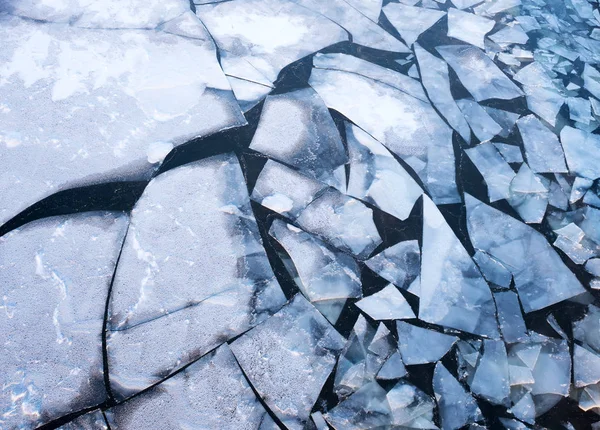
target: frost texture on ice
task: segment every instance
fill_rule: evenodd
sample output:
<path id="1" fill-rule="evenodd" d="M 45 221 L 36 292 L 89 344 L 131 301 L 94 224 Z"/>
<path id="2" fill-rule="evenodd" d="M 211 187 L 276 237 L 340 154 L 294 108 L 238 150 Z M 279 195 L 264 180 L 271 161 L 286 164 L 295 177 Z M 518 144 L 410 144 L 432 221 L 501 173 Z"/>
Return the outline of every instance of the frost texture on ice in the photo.
<path id="1" fill-rule="evenodd" d="M 214 46 L 200 22 L 196 22 L 203 32 L 202 37 L 183 37 L 163 31 L 127 29 L 119 30 L 84 29 L 62 24 L 44 23 L 0 14 L 0 37 L 2 44 L 0 55 L 0 90 L 3 94 L 0 115 L 0 192 L 3 196 L 0 206 L 0 225 L 32 204 L 58 191 L 79 186 L 117 180 L 148 179 L 163 156 L 156 158 L 155 142 L 163 142 L 176 146 L 188 140 L 246 123 L 217 60 Z"/>
<path id="2" fill-rule="evenodd" d="M 398 31 L 406 43 L 410 46 L 416 41 L 420 35 L 431 27 L 447 13 L 421 7 L 417 7 L 396 3 L 389 3 L 382 9 L 385 15 Z"/>
<path id="3" fill-rule="evenodd" d="M 308 88 L 282 94 L 268 96 L 265 102 L 256 132 L 249 148 L 258 151 L 290 166 L 300 169 L 304 174 L 341 190 L 345 189 L 345 174 L 343 165 L 347 162 L 348 158 L 337 129 L 325 105 L 316 92 Z"/>
<path id="4" fill-rule="evenodd" d="M 467 222 L 470 238 L 475 248 L 489 254 L 511 271 L 524 311 L 529 312 L 541 309 L 561 301 L 582 294 L 585 290 L 574 275 L 565 265 L 543 235 L 532 228 L 510 216 L 481 202 L 465 193 L 465 200 L 467 211 Z"/>
<path id="5" fill-rule="evenodd" d="M 146 429 L 207 428 L 257 430 L 262 429 L 261 424 L 272 420 L 258 400 L 244 376 L 229 347 L 225 344 L 208 354 L 165 382 L 122 404 L 107 410 L 111 429 L 141 430 Z"/>
<path id="6" fill-rule="evenodd" d="M 82 213 L 74 215 L 54 217 L 32 222 L 0 238 L 0 266 L 1 278 L 0 295 L 4 309 L 0 314 L 0 355 L 2 359 L 2 375 L 0 379 L 0 428 L 35 428 L 61 416 L 103 403 L 106 399 L 103 370 L 102 335 L 105 303 L 114 269 L 127 227 L 128 216 L 111 213 Z"/>
<path id="7" fill-rule="evenodd" d="M 523 92 L 505 75 L 483 51 L 476 47 L 463 45 L 451 45 L 447 46 L 439 46 L 436 49 L 455 72 L 461 82 L 474 98 L 478 102 L 494 98 L 497 99 L 510 100 L 522 96 Z"/>
<path id="8" fill-rule="evenodd" d="M 423 240 L 421 265 L 419 318 L 425 321 L 492 338 L 498 338 L 498 330 L 495 307 L 489 287 L 479 270 L 438 209 L 429 198 L 424 197 L 423 220 Z"/>
<path id="9" fill-rule="evenodd" d="M 349 165 L 350 171 L 347 194 L 358 199 L 368 202 L 401 220 L 405 220 L 410 214 L 417 199 L 423 194 L 423 190 L 384 146 L 364 131 L 350 123 L 346 123 L 346 138 L 349 155 Z"/>
<path id="10" fill-rule="evenodd" d="M 165 172 L 151 181 L 133 210 L 131 223 L 115 276 L 109 310 L 108 343 L 111 383 L 115 395 L 125 397 L 149 386 L 189 362 L 262 321 L 281 307 L 285 300 L 267 259 L 251 209 L 244 178 L 236 157 L 232 154 L 222 154 Z"/>
<path id="11" fill-rule="evenodd" d="M 412 325 L 402 321 L 397 321 L 398 341 L 398 347 L 404 363 L 408 365 L 431 363 L 438 361 L 449 351 L 452 346 L 458 339 L 457 337 Z"/>
<path id="12" fill-rule="evenodd" d="M 456 187 L 454 155 L 452 143 L 452 131 L 430 105 L 390 86 L 354 73 L 335 70 L 313 68 L 309 83 L 321 96 L 329 108 L 337 110 L 384 145 L 408 164 L 422 180 L 436 203 L 457 203 L 459 198 Z"/>
<path id="13" fill-rule="evenodd" d="M 324 384 L 334 367 L 338 355 L 344 345 L 344 339 L 310 303 L 301 295 L 296 295 L 288 305 L 266 321 L 248 332 L 231 344 L 231 348 L 238 362 L 252 385 L 268 406 L 289 429 L 302 429 L 309 418 L 311 410 Z"/>
<path id="14" fill-rule="evenodd" d="M 356 261 L 350 256 L 329 246 L 316 237 L 280 220 L 274 220 L 269 231 L 270 235 L 280 243 L 291 259 L 298 277 L 298 286 L 302 294 L 334 325 L 347 298 L 358 298 L 362 296 L 360 270 Z"/>

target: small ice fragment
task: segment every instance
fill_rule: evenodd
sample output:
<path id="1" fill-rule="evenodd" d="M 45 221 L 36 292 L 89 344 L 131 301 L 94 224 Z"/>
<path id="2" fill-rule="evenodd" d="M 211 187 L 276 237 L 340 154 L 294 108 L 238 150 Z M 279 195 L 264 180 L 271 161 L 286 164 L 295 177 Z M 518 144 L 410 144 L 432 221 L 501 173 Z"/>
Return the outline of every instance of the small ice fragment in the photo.
<path id="1" fill-rule="evenodd" d="M 516 122 L 519 118 L 519 114 L 485 106 L 483 107 L 488 114 L 496 123 L 502 127 L 502 131 L 497 134 L 503 137 L 508 137 L 513 129 Z M 512 161 L 506 160 L 510 162 Z"/>
<path id="2" fill-rule="evenodd" d="M 399 351 L 395 351 L 390 355 L 377 374 L 377 379 L 382 380 L 387 380 L 398 379 L 404 377 L 407 373 L 406 369 L 403 362 Z"/>
<path id="3" fill-rule="evenodd" d="M 387 399 L 391 409 L 393 418 L 392 423 L 396 427 L 407 429 L 411 428 L 418 429 L 437 429 L 433 421 L 435 405 L 432 398 L 407 381 L 401 380 L 387 393 Z"/>
<path id="4" fill-rule="evenodd" d="M 560 139 L 562 144 L 570 173 L 585 178 L 592 179 L 596 179 L 600 177 L 600 136 L 593 134 L 567 126 L 565 126 L 560 133 Z"/>
<path id="5" fill-rule="evenodd" d="M 600 277 L 600 258 L 592 258 L 587 261 L 585 265 L 585 270 L 589 273 L 595 276 Z"/>
<path id="6" fill-rule="evenodd" d="M 492 403 L 506 406 L 510 390 L 507 355 L 506 349 L 503 341 L 499 340 L 483 340 L 483 352 L 478 362 L 470 387 L 473 392 L 483 397 Z"/>
<path id="7" fill-rule="evenodd" d="M 447 46 L 440 46 L 436 48 L 449 65 L 453 68 L 461 82 L 474 98 L 478 102 L 485 100 L 494 98 L 506 100 L 510 100 L 522 96 L 523 92 L 502 72 L 486 54 L 477 47 L 461 45 L 451 45 Z"/>
<path id="8" fill-rule="evenodd" d="M 567 172 L 564 157 L 563 149 L 556 135 L 550 130 L 534 115 L 530 115 L 521 118 L 517 121 L 517 125 L 522 136 L 527 162 L 533 172 L 537 173 L 554 172 Z"/>
<path id="9" fill-rule="evenodd" d="M 595 384 L 600 383 L 600 356 L 584 347 L 574 344 L 573 364 L 574 382 L 577 388 Z"/>
<path id="10" fill-rule="evenodd" d="M 589 100 L 584 98 L 578 97 L 568 97 L 567 100 L 567 104 L 569 108 L 570 119 L 574 121 L 589 125 L 592 120 L 591 105 Z"/>
<path id="11" fill-rule="evenodd" d="M 438 361 L 449 351 L 452 346 L 458 339 L 457 337 L 412 325 L 402 321 L 397 321 L 398 341 L 398 345 L 403 361 L 407 365 L 412 365 L 430 363 Z"/>
<path id="12" fill-rule="evenodd" d="M 565 97 L 560 89 L 555 84 L 542 64 L 538 61 L 535 61 L 520 70 L 514 77 L 516 81 L 522 84 L 525 92 L 529 109 L 551 125 L 555 127 L 557 114 L 565 101 Z"/>
<path id="13" fill-rule="evenodd" d="M 580 227 L 573 223 L 569 223 L 568 225 L 559 229 L 553 231 L 557 234 L 557 238 L 554 243 L 554 246 L 560 249 L 576 264 L 584 264 L 587 260 L 595 255 L 595 252 L 585 247 L 581 242 L 585 236 L 584 232 Z"/>
<path id="14" fill-rule="evenodd" d="M 433 387 L 438 405 L 442 423 L 443 429 L 456 430 L 468 424 L 477 422 L 483 418 L 475 400 L 471 394 L 467 392 L 457 380 L 448 371 L 441 362 L 436 364 L 433 379 Z"/>
<path id="15" fill-rule="evenodd" d="M 548 203 L 549 180 L 539 175 L 533 173 L 527 164 L 523 163 L 510 185 L 510 196 L 508 200 L 510 204 L 519 214 L 526 223 L 541 223 L 545 214 Z"/>
<path id="16" fill-rule="evenodd" d="M 523 161 L 521 150 L 519 146 L 503 143 L 497 142 L 493 142 L 493 144 L 497 149 L 505 160 L 509 163 L 522 163 Z"/>
<path id="17" fill-rule="evenodd" d="M 457 104 L 467 120 L 476 137 L 481 141 L 485 141 L 491 139 L 502 131 L 502 127 L 496 123 L 486 111 L 478 103 L 468 99 L 457 100 Z"/>
<path id="18" fill-rule="evenodd" d="M 385 288 L 378 292 L 364 298 L 356 303 L 359 308 L 375 320 L 395 320 L 415 318 L 413 311 L 407 301 L 393 284 L 389 284 Z"/>
<path id="19" fill-rule="evenodd" d="M 593 185 L 594 181 L 590 179 L 580 177 L 576 177 L 574 181 L 571 189 L 571 193 L 569 197 L 569 203 L 573 204 L 580 200 L 587 192 Z"/>
<path id="20" fill-rule="evenodd" d="M 431 27 L 447 13 L 421 7 L 410 6 L 398 3 L 389 3 L 382 8 L 384 13 L 391 23 L 398 31 L 408 46 L 410 46 L 417 40 L 420 35 Z"/>
<path id="21" fill-rule="evenodd" d="M 300 295 L 296 295 L 285 307 L 266 321 L 238 338 L 231 344 L 231 348 L 239 364 L 252 385 L 268 406 L 282 421 L 289 429 L 302 429 L 309 418 L 310 412 L 335 364 L 337 356 L 344 346 L 344 339 L 310 303 Z"/>
<path id="22" fill-rule="evenodd" d="M 520 25 L 516 24 L 514 25 L 506 26 L 497 32 L 489 36 L 491 40 L 500 45 L 521 44 L 526 44 L 529 39 L 527 34 Z"/>
<path id="23" fill-rule="evenodd" d="M 495 21 L 453 8 L 448 9 L 448 37 L 452 37 L 483 49 L 485 48 L 484 41 L 485 35 L 491 31 L 494 27 Z"/>
<path id="24" fill-rule="evenodd" d="M 584 81 L 584 87 L 595 97 L 600 99 L 600 73 L 592 66 L 588 64 L 585 64 L 583 74 L 582 72 L 582 77 Z"/>
<path id="25" fill-rule="evenodd" d="M 505 342 L 507 343 L 514 343 L 519 342 L 526 338 L 527 334 L 527 330 L 523 318 L 520 305 L 516 292 L 510 291 L 502 291 L 494 293 L 496 304 L 498 311 L 498 316 L 501 332 Z"/>
<path id="26" fill-rule="evenodd" d="M 324 415 L 327 422 L 337 430 L 388 428 L 392 423 L 392 412 L 386 396 L 386 391 L 376 382 L 370 382 L 362 387 L 348 398 L 337 405 Z"/>
<path id="27" fill-rule="evenodd" d="M 147 152 L 147 156 L 148 162 L 152 164 L 162 162 L 167 155 L 173 148 L 173 144 L 169 142 L 154 142 L 149 145 Z"/>
<path id="28" fill-rule="evenodd" d="M 466 149 L 465 152 L 481 174 L 485 180 L 488 190 L 488 195 L 491 202 L 503 199 L 508 199 L 510 196 L 510 186 L 511 182 L 516 175 L 510 166 L 500 154 L 493 144 L 489 142 L 484 142 L 472 148 Z"/>
<path id="29" fill-rule="evenodd" d="M 397 286 L 404 289 L 408 289 L 414 280 L 418 277 L 420 269 L 420 251 L 418 243 L 416 240 L 400 242 L 384 250 L 366 261 L 366 265 L 378 275 Z"/>

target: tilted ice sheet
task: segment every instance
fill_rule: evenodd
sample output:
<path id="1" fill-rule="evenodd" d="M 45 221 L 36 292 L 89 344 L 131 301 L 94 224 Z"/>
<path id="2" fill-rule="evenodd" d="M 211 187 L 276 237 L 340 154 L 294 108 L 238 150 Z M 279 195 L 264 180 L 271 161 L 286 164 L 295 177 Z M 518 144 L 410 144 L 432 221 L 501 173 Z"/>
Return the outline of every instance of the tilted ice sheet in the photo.
<path id="1" fill-rule="evenodd" d="M 299 278 L 299 287 L 304 296 L 334 324 L 339 314 L 330 316 L 327 311 L 333 306 L 338 307 L 340 311 L 347 298 L 357 298 L 362 296 L 360 273 L 360 269 L 356 261 L 349 255 L 329 246 L 316 237 L 280 220 L 275 219 L 268 233 L 280 243 L 291 259 Z M 326 307 L 321 309 L 321 305 Z"/>
<path id="2" fill-rule="evenodd" d="M 187 429 L 195 428 L 260 430 L 263 423 L 272 420 L 258 400 L 244 376 L 229 347 L 226 343 L 200 359 L 181 372 L 141 395 L 108 410 L 107 414 L 112 429 L 140 430 Z"/>
<path id="3" fill-rule="evenodd" d="M 0 4 L 0 12 L 7 12 L 13 15 L 40 21 L 67 23 L 79 27 L 116 29 L 121 28 L 131 29 L 136 28 L 153 28 L 182 14 L 190 9 L 189 1 L 185 0 L 104 0 L 100 2 L 92 0 L 60 0 L 56 1 L 16 0 L 3 0 Z"/>
<path id="4" fill-rule="evenodd" d="M 507 199 L 510 195 L 510 186 L 511 182 L 516 175 L 510 166 L 500 154 L 492 143 L 488 142 L 484 142 L 472 148 L 465 149 L 465 152 L 476 167 L 483 177 L 488 189 L 488 196 L 491 202 L 503 199 Z"/>
<path id="5" fill-rule="evenodd" d="M 563 150 L 557 136 L 549 129 L 534 115 L 529 115 L 518 119 L 516 123 L 522 137 L 527 163 L 534 173 L 544 173 L 549 172 L 562 173 L 567 172 Z"/>
<path id="6" fill-rule="evenodd" d="M 422 82 L 432 103 L 446 119 L 451 126 L 456 130 L 467 143 L 470 143 L 471 131 L 463 114 L 457 105 L 451 92 L 450 85 L 448 66 L 444 61 L 425 50 L 419 44 L 415 43 L 414 48 L 416 56 L 421 72 Z"/>
<path id="7" fill-rule="evenodd" d="M 445 12 L 419 7 L 410 6 L 398 3 L 388 3 L 382 10 L 391 23 L 398 31 L 406 43 L 410 46 L 416 41 L 420 35 L 431 27 L 446 14 Z"/>
<path id="8" fill-rule="evenodd" d="M 425 321 L 492 338 L 498 338 L 499 334 L 496 318 L 496 310 L 489 287 L 479 270 L 434 203 L 425 195 L 423 213 L 423 242 L 422 249 L 419 318 Z"/>
<path id="9" fill-rule="evenodd" d="M 344 339 L 302 295 L 297 295 L 282 310 L 232 343 L 231 348 L 238 362 L 252 385 L 268 406 L 281 420 L 288 429 L 302 429 L 309 418 L 310 412 L 334 366 L 338 355 L 344 345 Z"/>
<path id="10" fill-rule="evenodd" d="M 348 184 L 347 194 L 370 203 L 401 220 L 405 220 L 410 214 L 416 201 L 423 193 L 422 189 L 403 167 L 382 144 L 358 127 L 346 122 L 346 140 L 348 149 L 350 174 Z"/>
<path id="11" fill-rule="evenodd" d="M 497 99 L 510 100 L 524 95 L 522 91 L 505 75 L 483 51 L 476 47 L 463 45 L 449 45 L 436 47 L 437 50 L 456 73 L 460 81 L 472 95 L 477 102 L 494 98 Z"/>
<path id="12" fill-rule="evenodd" d="M 246 123 L 218 63 L 212 42 L 208 40 L 178 36 L 161 31 L 135 30 L 101 30 L 74 28 L 64 24 L 48 24 L 0 14 L 0 38 L 2 42 L 0 53 L 0 91 L 2 102 L 0 113 L 0 193 L 3 197 L 0 206 L 0 225 L 30 205 L 60 190 L 97 182 L 148 178 L 172 147 L 193 138 Z"/>
<path id="13" fill-rule="evenodd" d="M 343 165 L 347 162 L 347 156 L 339 133 L 327 108 L 317 93 L 311 87 L 278 95 L 267 96 L 256 131 L 249 148 L 260 152 L 286 164 L 296 167 L 306 175 L 341 190 L 345 189 L 345 173 Z"/>
<path id="14" fill-rule="evenodd" d="M 529 312 L 541 309 L 585 292 L 585 290 L 574 275 L 565 265 L 542 234 L 511 216 L 484 204 L 468 194 L 464 194 L 467 212 L 467 223 L 470 239 L 475 248 L 487 253 L 499 261 L 513 274 L 515 285 L 525 312 Z"/>
<path id="15" fill-rule="evenodd" d="M 458 339 L 457 337 L 412 325 L 402 321 L 397 321 L 398 343 L 398 348 L 401 353 L 403 361 L 406 365 L 411 365 L 431 363 L 438 361 L 449 351 L 452 346 Z"/>
<path id="16" fill-rule="evenodd" d="M 30 223 L 0 238 L 0 295 L 4 308 L 0 314 L 0 355 L 2 359 L 2 373 L 0 379 L 0 428 L 33 428 L 64 415 L 103 403 L 106 399 L 103 371 L 102 335 L 105 305 L 114 268 L 128 223 L 128 217 L 120 214 L 95 212 L 48 218 Z"/>
<path id="17" fill-rule="evenodd" d="M 454 203 L 458 201 L 458 195 L 456 187 L 454 155 L 452 143 L 452 131 L 429 104 L 385 84 L 353 73 L 334 70 L 313 69 L 308 83 L 319 93 L 329 108 L 339 111 L 405 161 L 419 176 L 437 203 Z"/>
<path id="18" fill-rule="evenodd" d="M 232 154 L 222 154 L 170 170 L 152 180 L 133 209 L 131 223 L 115 276 L 109 310 L 108 351 L 113 392 L 121 398 L 147 387 L 188 362 L 262 321 L 282 306 L 285 299 L 268 262 L 252 212 L 243 175 L 236 157 Z"/>
<path id="19" fill-rule="evenodd" d="M 205 25 L 221 51 L 226 51 L 233 56 L 246 60 L 272 82 L 276 80 L 279 73 L 285 66 L 301 58 L 328 46 L 349 39 L 345 30 L 324 16 L 286 0 L 236 0 L 212 4 L 201 5 L 196 7 L 197 14 Z M 225 73 L 229 74 L 229 69 L 224 67 Z"/>
<path id="20" fill-rule="evenodd" d="M 400 242 L 386 249 L 367 260 L 366 265 L 378 275 L 397 286 L 407 290 L 419 275 L 420 269 L 420 251 L 418 241 L 412 240 Z"/>

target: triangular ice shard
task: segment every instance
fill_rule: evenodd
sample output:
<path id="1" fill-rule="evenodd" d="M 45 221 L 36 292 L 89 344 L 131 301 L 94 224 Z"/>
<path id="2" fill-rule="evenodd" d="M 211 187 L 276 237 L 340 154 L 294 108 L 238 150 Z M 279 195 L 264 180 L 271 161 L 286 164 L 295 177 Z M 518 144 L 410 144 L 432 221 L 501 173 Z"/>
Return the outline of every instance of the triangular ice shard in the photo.
<path id="1" fill-rule="evenodd" d="M 398 347 L 401 353 L 403 361 L 406 365 L 412 365 L 436 362 L 444 356 L 458 339 L 457 337 L 448 335 L 435 331 L 415 326 L 401 321 L 397 321 L 398 341 Z"/>
<path id="2" fill-rule="evenodd" d="M 368 315 L 375 320 L 395 320 L 416 318 L 410 306 L 404 297 L 393 284 L 389 284 L 385 288 L 378 292 L 362 299 L 355 304 Z"/>
<path id="3" fill-rule="evenodd" d="M 421 279 L 419 318 L 425 321 L 492 338 L 499 338 L 495 307 L 489 287 L 477 267 L 436 206 L 428 197 L 424 195 L 423 206 L 423 243 L 420 280 Z"/>
<path id="4" fill-rule="evenodd" d="M 432 26 L 446 14 L 445 12 L 419 7 L 409 6 L 397 3 L 388 3 L 383 9 L 384 13 L 392 24 L 398 31 L 409 47 L 417 40 L 420 35 Z"/>
<path id="5" fill-rule="evenodd" d="M 367 260 L 366 265 L 378 275 L 397 286 L 407 290 L 419 275 L 420 267 L 420 251 L 418 241 L 412 240 L 400 242 L 386 249 Z"/>

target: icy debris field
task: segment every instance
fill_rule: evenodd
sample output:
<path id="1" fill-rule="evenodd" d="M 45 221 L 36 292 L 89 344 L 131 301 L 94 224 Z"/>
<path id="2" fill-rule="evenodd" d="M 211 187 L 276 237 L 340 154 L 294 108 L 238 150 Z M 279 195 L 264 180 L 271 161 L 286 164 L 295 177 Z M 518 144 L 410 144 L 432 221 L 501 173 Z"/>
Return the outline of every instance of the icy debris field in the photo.
<path id="1" fill-rule="evenodd" d="M 185 430 L 600 429 L 600 14 L 598 0 L 127 0 L 0 0 L 0 429 L 127 430 Z"/>

